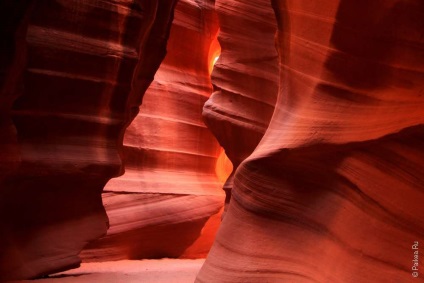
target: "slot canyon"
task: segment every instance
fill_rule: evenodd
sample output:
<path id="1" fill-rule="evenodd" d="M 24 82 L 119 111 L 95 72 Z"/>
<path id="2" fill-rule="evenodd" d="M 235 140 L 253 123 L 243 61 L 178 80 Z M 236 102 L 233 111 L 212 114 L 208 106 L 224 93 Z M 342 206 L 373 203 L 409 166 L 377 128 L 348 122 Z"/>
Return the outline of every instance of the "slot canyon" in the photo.
<path id="1" fill-rule="evenodd" d="M 89 282 L 228 283 L 242 282 L 263 283 L 388 283 L 424 282 L 424 0 L 28 0 L 1 0 L 0 8 L 0 282 L 79 283 Z"/>

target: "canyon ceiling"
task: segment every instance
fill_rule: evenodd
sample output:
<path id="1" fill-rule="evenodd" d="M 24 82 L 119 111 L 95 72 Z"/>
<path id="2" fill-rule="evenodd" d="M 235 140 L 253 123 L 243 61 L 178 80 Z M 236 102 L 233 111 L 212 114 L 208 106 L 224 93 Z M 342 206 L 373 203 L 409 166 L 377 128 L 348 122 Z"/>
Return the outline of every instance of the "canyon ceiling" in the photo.
<path id="1" fill-rule="evenodd" d="M 423 250 L 414 262 L 414 244 L 424 245 L 424 0 L 148 0 L 2 0 L 0 7 L 0 280 L 35 278 L 76 267 L 82 261 L 158 258 L 207 258 L 195 282 L 397 282 L 424 282 L 423 275 L 415 277 L 414 263 L 423 262 Z"/>

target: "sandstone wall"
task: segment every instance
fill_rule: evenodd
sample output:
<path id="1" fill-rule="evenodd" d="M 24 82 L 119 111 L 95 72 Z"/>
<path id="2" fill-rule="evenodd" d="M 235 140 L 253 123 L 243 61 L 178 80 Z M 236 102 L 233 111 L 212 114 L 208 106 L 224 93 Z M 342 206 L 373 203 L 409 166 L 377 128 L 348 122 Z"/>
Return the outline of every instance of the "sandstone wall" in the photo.
<path id="1" fill-rule="evenodd" d="M 258 10 L 273 8 L 278 29 L 276 44 L 279 56 L 279 91 L 274 113 L 265 134 L 252 154 L 240 164 L 235 174 L 231 202 L 214 244 L 196 282 L 423 282 L 422 278 L 412 277 L 413 255 L 412 244 L 424 240 L 424 170 L 424 126 L 424 74 L 423 1 L 354 1 L 348 0 L 332 1 L 274 0 L 262 7 L 263 1 L 250 1 L 251 8 L 246 12 L 242 1 L 217 1 L 218 10 L 225 6 L 234 16 L 233 31 L 227 38 L 235 38 L 246 29 L 246 24 L 237 17 L 240 11 L 250 15 L 259 15 Z M 245 86 L 245 82 L 234 76 L 224 78 L 215 76 L 213 84 L 226 83 L 229 79 L 233 84 Z M 230 44 L 222 46 L 223 52 L 245 53 Z M 261 29 L 261 20 L 267 27 L 270 18 L 264 18 L 248 28 Z M 213 106 L 218 97 L 214 97 L 208 103 Z M 228 124 L 234 124 L 233 120 L 224 118 Z"/>
<path id="2" fill-rule="evenodd" d="M 2 48 L 0 68 L 1 151 L 0 168 L 0 281 L 9 278 L 29 278 L 77 266 L 80 261 L 78 254 L 88 241 L 98 238 L 107 231 L 107 218 L 101 200 L 101 191 L 110 178 L 121 173 L 122 138 L 126 127 L 136 114 L 143 95 L 164 56 L 175 1 L 101 1 L 87 0 L 15 1 L 1 1 L 0 8 Z"/>
<path id="3" fill-rule="evenodd" d="M 212 1 L 193 1 L 183 0 L 177 4 L 167 48 L 168 52 L 144 98 L 140 111 L 125 133 L 124 148 L 125 175 L 109 181 L 104 190 L 103 201 L 111 224 L 107 236 L 89 245 L 82 255 L 88 261 L 172 257 L 205 257 L 211 245 L 220 220 L 220 211 L 224 202 L 222 186 L 216 175 L 217 158 L 220 152 L 220 147 L 202 120 L 202 107 L 212 92 L 209 67 L 218 46 L 212 45 L 217 33 L 218 25 Z"/>
<path id="4" fill-rule="evenodd" d="M 222 47 L 221 54 L 212 74 L 213 94 L 204 106 L 203 115 L 206 123 L 224 149 L 234 168 L 233 174 L 240 163 L 250 155 L 258 144 L 267 128 L 273 112 L 277 96 L 278 84 L 278 56 L 274 44 L 274 39 L 277 28 L 273 10 L 268 1 L 216 1 L 215 8 L 219 21 L 220 32 L 217 39 Z M 226 204 L 229 201 L 233 184 L 233 175 L 232 173 L 224 186 L 227 195 Z"/>

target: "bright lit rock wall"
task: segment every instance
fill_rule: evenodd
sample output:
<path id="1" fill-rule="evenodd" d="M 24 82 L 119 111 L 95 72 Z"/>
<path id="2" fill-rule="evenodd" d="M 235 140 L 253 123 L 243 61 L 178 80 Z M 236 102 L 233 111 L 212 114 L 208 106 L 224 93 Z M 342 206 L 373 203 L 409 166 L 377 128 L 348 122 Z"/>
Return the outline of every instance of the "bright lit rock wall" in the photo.
<path id="1" fill-rule="evenodd" d="M 255 25 L 248 25 L 237 16 L 244 12 L 252 18 L 272 6 L 278 28 L 275 45 L 279 55 L 278 97 L 274 113 L 264 136 L 252 154 L 240 164 L 235 174 L 231 202 L 210 253 L 196 282 L 422 282 L 424 277 L 413 278 L 414 255 L 413 244 L 424 240 L 424 92 L 424 2 L 413 0 L 403 1 L 327 0 L 319 1 L 297 0 L 274 0 L 266 4 L 262 1 L 249 1 L 250 8 L 246 11 L 243 1 L 218 0 L 217 5 L 218 13 L 223 10 L 233 15 L 232 31 L 225 38 L 237 38 L 246 28 L 261 29 L 261 22 L 268 27 L 269 17 L 258 19 Z M 241 87 L 246 85 L 246 81 L 230 75 L 226 77 L 213 76 L 215 85 L 231 82 Z M 222 53 L 245 54 L 236 44 L 221 45 Z M 220 93 L 206 103 L 212 108 Z M 254 93 L 260 87 L 256 84 L 250 87 Z M 235 121 L 222 117 L 231 125 Z M 240 68 L 240 73 L 246 73 L 246 69 Z M 421 251 L 419 261 L 424 261 Z"/>
<path id="2" fill-rule="evenodd" d="M 217 159 L 221 149 L 213 136 L 204 124 L 202 118 L 202 107 L 212 92 L 209 68 L 217 47 L 213 43 L 217 33 L 218 26 L 212 3 L 182 0 L 177 4 L 167 48 L 168 52 L 153 81 L 146 93 L 139 113 L 127 130 L 124 139 L 124 152 L 125 174 L 108 182 L 103 193 L 103 200 L 109 219 L 110 228 L 105 237 L 89 245 L 82 255 L 88 261 L 172 257 L 205 257 L 211 245 L 220 220 L 220 211 L 224 203 L 224 192 L 216 174 Z"/>
<path id="3" fill-rule="evenodd" d="M 119 175 L 121 171 L 122 140 L 125 128 L 135 116 L 142 97 L 165 54 L 165 47 L 176 1 L 104 1 L 82 0 L 16 1 L 6 0 L 0 2 L 0 34 L 1 38 L 0 85 L 0 158 L 0 281 L 10 278 L 30 278 L 77 266 L 80 261 L 78 254 L 87 243 L 105 234 L 108 226 L 107 219 L 101 199 L 101 191 L 111 177 Z"/>
<path id="4" fill-rule="evenodd" d="M 234 167 L 234 172 L 240 163 L 251 154 L 261 139 L 267 128 L 273 112 L 278 90 L 278 56 L 274 44 L 274 39 L 277 28 L 273 11 L 267 0 L 259 1 L 243 1 L 216 1 L 215 9 L 219 19 L 220 32 L 218 36 L 218 41 L 222 48 L 221 54 L 212 73 L 212 80 L 214 91 L 211 97 L 204 106 L 203 115 L 206 123 L 225 150 Z M 230 198 L 233 179 L 233 173 L 225 184 L 224 189 L 227 194 L 227 204 Z"/>

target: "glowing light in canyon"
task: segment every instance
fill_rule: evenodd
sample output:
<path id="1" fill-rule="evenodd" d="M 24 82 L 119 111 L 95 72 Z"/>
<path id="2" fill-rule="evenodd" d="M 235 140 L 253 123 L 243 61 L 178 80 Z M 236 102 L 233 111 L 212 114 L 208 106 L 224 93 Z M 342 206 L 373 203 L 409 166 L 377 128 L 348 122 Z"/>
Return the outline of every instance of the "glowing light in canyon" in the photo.
<path id="1" fill-rule="evenodd" d="M 209 74 L 212 74 L 213 69 L 219 58 L 221 53 L 221 47 L 219 43 L 217 37 L 218 39 L 219 30 L 218 30 L 210 46 L 208 57 L 209 67 Z"/>
<path id="2" fill-rule="evenodd" d="M 226 152 L 222 149 L 217 160 L 215 170 L 217 176 L 220 182 L 224 183 L 227 179 L 233 170 L 233 166 L 231 162 L 225 153 Z"/>

